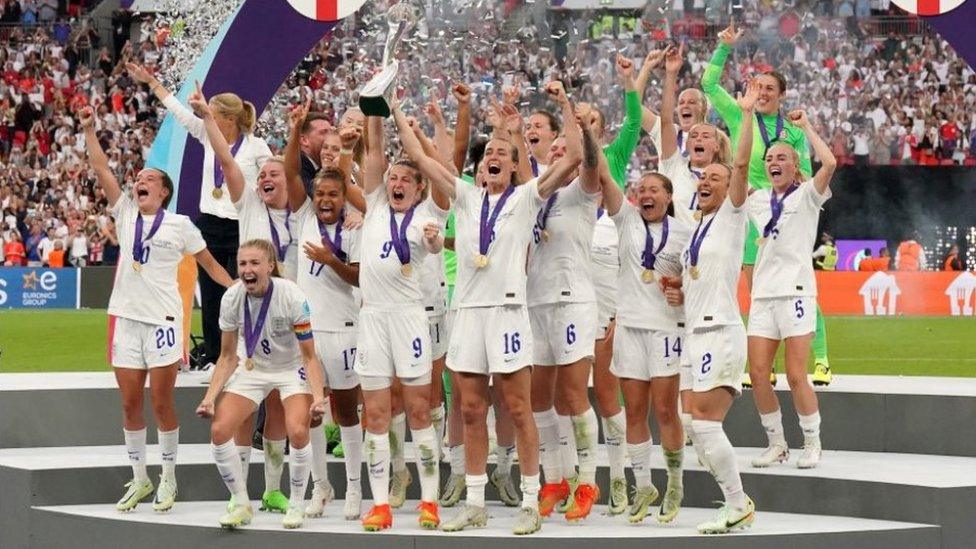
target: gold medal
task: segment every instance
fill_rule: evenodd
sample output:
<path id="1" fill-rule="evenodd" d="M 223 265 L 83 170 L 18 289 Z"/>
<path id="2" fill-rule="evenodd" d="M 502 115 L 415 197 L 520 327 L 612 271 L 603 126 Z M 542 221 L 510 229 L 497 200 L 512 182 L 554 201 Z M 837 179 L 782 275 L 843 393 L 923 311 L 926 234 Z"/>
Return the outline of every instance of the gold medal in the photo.
<path id="1" fill-rule="evenodd" d="M 697 265 L 692 265 L 689 270 L 689 273 L 692 279 L 695 280 L 699 279 L 700 275 L 700 271 Z"/>
<path id="2" fill-rule="evenodd" d="M 696 210 L 693 214 L 693 217 L 695 221 L 700 221 L 702 217 L 702 214 L 700 210 Z"/>
<path id="3" fill-rule="evenodd" d="M 218 200 L 222 198 L 223 194 L 223 189 L 218 187 L 215 187 L 212 192 L 212 194 L 213 198 L 218 199 Z"/>
<path id="4" fill-rule="evenodd" d="M 141 273 L 142 269 L 142 264 L 138 262 L 133 262 L 132 267 L 135 272 L 140 273 Z"/>
<path id="5" fill-rule="evenodd" d="M 476 254 L 474 262 L 475 267 L 480 269 L 485 267 L 489 264 L 488 255 Z"/>
<path id="6" fill-rule="evenodd" d="M 410 277 L 412 273 L 412 267 L 410 263 L 401 265 L 400 271 L 403 277 Z"/>
<path id="7" fill-rule="evenodd" d="M 764 237 L 758 237 L 755 241 L 755 242 L 757 246 L 761 246 L 766 243 L 766 238 Z"/>
<path id="8" fill-rule="evenodd" d="M 254 363 L 252 358 L 248 357 L 245 361 L 244 363 L 245 369 L 249 371 L 254 369 Z"/>
<path id="9" fill-rule="evenodd" d="M 547 242 L 548 242 L 550 238 L 550 234 L 547 230 L 543 229 L 541 232 L 541 237 L 542 241 Z"/>
<path id="10" fill-rule="evenodd" d="M 645 284 L 649 284 L 654 282 L 655 278 L 654 271 L 650 269 L 644 269 L 641 275 L 641 279 Z"/>

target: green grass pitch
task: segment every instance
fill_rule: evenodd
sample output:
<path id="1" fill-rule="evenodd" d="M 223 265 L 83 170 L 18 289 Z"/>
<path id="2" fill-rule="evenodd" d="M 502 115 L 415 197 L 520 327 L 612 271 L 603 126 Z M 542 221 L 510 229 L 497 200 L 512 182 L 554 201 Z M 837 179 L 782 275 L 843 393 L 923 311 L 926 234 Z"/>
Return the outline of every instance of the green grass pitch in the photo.
<path id="1" fill-rule="evenodd" d="M 827 317 L 830 362 L 835 374 L 915 375 L 976 377 L 976 320 L 968 318 L 926 317 Z M 0 372 L 109 371 L 110 367 L 106 364 L 107 318 L 105 310 L 53 310 L 39 311 L 5 310 L 0 313 Z M 199 312 L 194 314 L 193 333 L 200 334 Z"/>

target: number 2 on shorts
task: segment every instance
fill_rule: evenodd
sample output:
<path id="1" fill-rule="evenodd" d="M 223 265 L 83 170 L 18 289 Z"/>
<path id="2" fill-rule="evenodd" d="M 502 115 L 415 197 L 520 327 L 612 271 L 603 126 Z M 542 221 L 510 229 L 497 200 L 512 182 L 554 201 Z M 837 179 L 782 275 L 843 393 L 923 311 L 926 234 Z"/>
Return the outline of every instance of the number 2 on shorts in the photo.
<path id="1" fill-rule="evenodd" d="M 702 356 L 701 375 L 703 376 L 710 372 L 711 368 L 712 356 L 710 353 L 707 353 Z"/>

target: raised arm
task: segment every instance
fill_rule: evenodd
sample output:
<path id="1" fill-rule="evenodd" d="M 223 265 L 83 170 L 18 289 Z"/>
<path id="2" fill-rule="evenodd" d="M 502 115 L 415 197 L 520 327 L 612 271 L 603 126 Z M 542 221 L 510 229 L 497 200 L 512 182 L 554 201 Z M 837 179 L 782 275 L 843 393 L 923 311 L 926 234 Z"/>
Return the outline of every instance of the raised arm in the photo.
<path id="1" fill-rule="evenodd" d="M 214 151 L 215 159 L 220 164 L 231 200 L 234 204 L 240 200 L 246 187 L 243 174 L 232 153 L 229 145 L 218 127 L 207 102 L 203 95 L 200 84 L 195 82 L 196 89 L 189 98 L 189 102 L 195 113 L 202 119 L 211 145 Z"/>
<path id="2" fill-rule="evenodd" d="M 206 131 L 203 121 L 195 116 L 192 111 L 185 106 L 153 75 L 143 67 L 130 61 L 125 66 L 127 71 L 136 81 L 149 85 L 151 91 L 186 130 L 198 140 L 202 141 Z"/>
<path id="3" fill-rule="evenodd" d="M 423 131 L 418 121 L 414 118 L 410 117 L 407 122 L 410 125 L 414 135 L 421 144 L 421 147 L 425 156 L 439 164 L 450 172 L 453 178 L 453 173 L 445 166 L 443 161 L 434 144 Z M 431 198 L 438 207 L 445 211 L 450 208 L 450 197 L 442 190 L 441 186 L 433 185 L 431 189 Z"/>
<path id="4" fill-rule="evenodd" d="M 296 105 L 289 113 L 290 135 L 284 151 L 284 165 L 287 184 L 288 200 L 289 206 L 292 211 L 298 211 L 309 197 L 305 189 L 301 173 L 301 129 L 310 107 L 310 99 L 302 105 Z"/>
<path id="5" fill-rule="evenodd" d="M 539 195 L 543 198 L 547 198 L 560 187 L 568 183 L 571 175 L 578 167 L 582 159 L 582 136 L 580 128 L 576 121 L 574 110 L 561 81 L 550 81 L 546 87 L 546 92 L 551 98 L 560 104 L 563 114 L 563 125 L 567 147 L 566 154 L 552 165 L 548 169 L 538 180 Z"/>
<path id="6" fill-rule="evenodd" d="M 616 62 L 617 71 L 625 89 L 625 118 L 623 124 L 614 141 L 604 148 L 604 153 L 615 168 L 618 185 L 625 186 L 625 176 L 626 166 L 629 162 L 639 142 L 642 120 L 641 96 L 643 92 L 643 88 L 638 88 L 634 78 L 634 62 L 618 54 Z"/>
<path id="7" fill-rule="evenodd" d="M 650 51 L 646 56 L 636 79 L 636 88 L 640 95 L 643 103 L 643 95 L 654 69 L 658 68 L 664 60 L 664 50 L 655 49 Z M 641 109 L 642 113 L 641 126 L 644 131 L 651 132 L 657 120 L 658 115 L 648 107 L 642 105 Z"/>
<path id="8" fill-rule="evenodd" d="M 740 207 L 746 200 L 748 193 L 748 174 L 752 150 L 753 134 L 753 124 L 747 123 L 742 125 L 739 137 L 728 194 L 733 206 Z M 737 108 L 741 109 L 743 115 L 749 117 L 753 115 L 755 104 L 758 99 L 761 88 L 761 83 L 754 79 L 748 83 L 745 95 L 741 96 L 737 102 Z"/>
<path id="9" fill-rule="evenodd" d="M 384 145 L 384 131 L 382 118 L 369 115 L 366 119 L 368 139 L 367 140 L 366 157 L 364 161 L 364 176 L 363 189 L 365 194 L 369 195 L 383 183 L 383 176 L 386 170 L 386 159 Z"/>
<path id="10" fill-rule="evenodd" d="M 719 33 L 719 44 L 703 74 L 701 84 L 702 90 L 709 102 L 716 110 L 729 127 L 731 132 L 735 133 L 734 127 L 738 127 L 743 119 L 743 115 L 735 100 L 720 84 L 721 76 L 728 56 L 734 46 L 743 34 L 744 30 L 735 28 L 733 19 L 728 27 Z"/>
<path id="11" fill-rule="evenodd" d="M 683 62 L 681 48 L 668 47 L 665 54 L 665 76 L 662 94 L 660 131 L 661 147 L 660 155 L 662 160 L 671 158 L 677 150 L 677 134 L 673 123 L 666 123 L 674 120 L 674 116 L 677 100 L 677 81 L 678 73 Z"/>
<path id="12" fill-rule="evenodd" d="M 471 132 L 471 90 L 465 83 L 456 83 L 452 91 L 455 98 L 458 102 L 458 112 L 454 138 L 453 157 L 453 161 L 458 173 L 463 171 L 467 155 Z"/>
<path id="13" fill-rule="evenodd" d="M 407 118 L 402 111 L 399 105 L 393 107 L 393 114 L 400 136 L 403 149 L 416 163 L 421 172 L 438 191 L 451 198 L 455 197 L 455 180 L 453 174 L 439 162 L 435 159 L 431 158 L 424 153 L 419 140 L 409 125 Z"/>
<path id="14" fill-rule="evenodd" d="M 601 192 L 602 188 L 601 178 L 600 161 L 601 153 L 592 132 L 592 127 L 588 124 L 584 123 L 582 128 L 583 146 L 583 159 L 581 169 L 581 184 L 584 191 L 589 194 L 595 194 Z"/>
<path id="15" fill-rule="evenodd" d="M 789 121 L 802 130 L 813 147 L 814 153 L 821 163 L 821 167 L 812 178 L 818 194 L 823 194 L 828 190 L 831 179 L 837 165 L 837 161 L 830 148 L 819 135 L 816 131 L 803 110 L 794 110 L 787 114 Z"/>
<path id="16" fill-rule="evenodd" d="M 426 106 L 426 111 L 429 120 L 434 128 L 434 137 L 433 142 L 437 160 L 454 175 L 457 176 L 459 172 L 452 160 L 454 149 L 452 139 L 448 132 L 445 119 L 442 110 L 436 100 L 432 99 Z"/>
<path id="17" fill-rule="evenodd" d="M 85 107 L 79 113 L 80 122 L 84 130 L 90 166 L 95 171 L 96 179 L 103 190 L 110 207 L 114 206 L 123 192 L 117 179 L 110 169 L 108 159 L 98 140 L 95 130 L 95 122 L 94 113 L 91 107 Z"/>
<path id="18" fill-rule="evenodd" d="M 342 150 L 339 160 L 339 169 L 343 171 L 346 187 L 346 201 L 357 210 L 360 212 L 366 212 L 366 204 L 362 188 L 353 182 L 352 174 L 354 166 L 353 152 L 357 144 L 362 137 L 362 132 L 357 126 L 348 126 L 339 130 L 339 136 L 342 143 Z"/>
<path id="19" fill-rule="evenodd" d="M 530 160 L 531 156 L 527 146 L 527 142 L 524 136 L 524 127 L 522 115 L 514 105 L 506 104 L 501 106 L 501 112 L 505 126 L 508 130 L 510 139 L 512 143 L 516 148 L 519 160 L 518 165 L 518 179 L 520 183 L 526 182 L 534 177 Z"/>

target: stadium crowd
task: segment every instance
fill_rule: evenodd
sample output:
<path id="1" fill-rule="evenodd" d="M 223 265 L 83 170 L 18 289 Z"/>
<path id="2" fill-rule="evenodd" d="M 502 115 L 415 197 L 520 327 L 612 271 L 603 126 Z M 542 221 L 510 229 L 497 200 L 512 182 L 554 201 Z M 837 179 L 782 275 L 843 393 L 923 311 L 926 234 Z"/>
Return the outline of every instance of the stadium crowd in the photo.
<path id="1" fill-rule="evenodd" d="M 84 142 L 75 112 L 89 104 L 98 110 L 99 136 L 120 179 L 127 180 L 142 166 L 162 113 L 151 93 L 125 73 L 124 62 L 132 59 L 154 70 L 166 66 L 168 33 L 157 31 L 149 19 L 129 43 L 119 39 L 105 46 L 84 15 L 91 1 L 1 0 L 0 34 L 5 40 L 0 49 L 0 232 L 5 264 L 84 265 L 114 264 L 119 248 L 107 204 L 84 163 Z M 785 106 L 807 105 L 814 124 L 842 164 L 976 164 L 976 74 L 942 39 L 924 28 L 909 38 L 892 32 L 882 36 L 868 18 L 890 9 L 881 2 L 837 2 L 745 2 L 744 23 L 755 29 L 737 49 L 722 82 L 728 89 L 740 89 L 744 78 L 774 68 L 789 78 Z M 620 18 L 605 25 L 593 14 L 553 18 L 550 37 L 540 37 L 528 18 L 517 18 L 510 3 L 463 13 L 444 28 L 421 26 L 416 38 L 407 40 L 407 55 L 423 55 L 424 64 L 409 64 L 401 81 L 420 83 L 403 90 L 405 103 L 422 104 L 433 92 L 445 98 L 453 81 L 471 82 L 475 92 L 475 120 L 487 121 L 488 92 L 509 85 L 521 86 L 525 110 L 536 106 L 533 91 L 554 75 L 570 83 L 574 94 L 609 113 L 612 126 L 623 121 L 623 92 L 614 74 L 612 57 L 618 50 L 639 63 L 656 40 L 683 40 L 688 51 L 678 86 L 694 87 L 713 49 L 715 30 L 705 21 L 699 1 L 676 13 L 669 23 L 646 12 L 641 19 Z M 284 146 L 284 107 L 311 97 L 316 108 L 334 116 L 355 100 L 356 91 L 374 72 L 382 51 L 382 34 L 369 15 L 383 10 L 372 2 L 307 55 L 284 87 L 270 114 L 275 135 L 263 135 L 276 153 Z M 634 174 L 655 165 L 658 153 L 645 137 L 630 164 Z M 120 11 L 113 19 L 113 35 L 124 36 L 133 15 Z M 645 98 L 646 106 L 659 109 L 659 99 L 652 90 Z M 714 112 L 712 122 L 722 124 Z"/>

